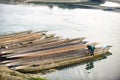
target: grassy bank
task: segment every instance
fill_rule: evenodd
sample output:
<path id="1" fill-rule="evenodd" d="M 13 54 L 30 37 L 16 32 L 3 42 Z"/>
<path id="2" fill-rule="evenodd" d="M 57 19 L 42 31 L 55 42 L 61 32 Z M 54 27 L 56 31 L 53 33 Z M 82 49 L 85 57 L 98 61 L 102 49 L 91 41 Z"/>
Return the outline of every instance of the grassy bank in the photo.
<path id="1" fill-rule="evenodd" d="M 41 78 L 39 77 L 40 75 L 26 74 L 21 73 L 13 70 L 11 70 L 5 66 L 4 65 L 0 65 L 0 80 L 48 80 L 44 78 Z"/>

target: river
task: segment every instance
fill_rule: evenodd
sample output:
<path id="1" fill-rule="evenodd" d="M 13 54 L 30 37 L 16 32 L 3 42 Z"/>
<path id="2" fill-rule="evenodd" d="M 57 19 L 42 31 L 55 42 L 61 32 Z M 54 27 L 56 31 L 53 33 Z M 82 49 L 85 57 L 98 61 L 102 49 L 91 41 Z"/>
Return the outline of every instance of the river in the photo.
<path id="1" fill-rule="evenodd" d="M 85 41 L 94 42 L 98 42 L 99 44 L 98 46 L 114 45 L 113 46 L 109 51 L 113 54 L 105 59 L 98 61 L 92 63 L 93 67 L 91 69 L 87 70 L 86 68 L 86 64 L 87 63 L 83 64 L 76 65 L 52 72 L 45 75 L 43 76 L 51 80 L 120 80 L 120 52 L 119 54 L 120 48 L 120 13 L 91 9 L 82 9 L 78 8 L 74 9 L 66 9 L 68 8 L 63 9 L 56 6 L 52 8 L 51 8 L 47 6 L 33 5 L 34 4 L 26 5 L 22 4 L 18 5 L 4 4 L 0 4 L 0 34 L 7 34 L 21 31 L 30 30 L 36 31 L 45 30 L 49 31 L 49 33 L 55 33 L 55 34 L 60 36 L 73 38 L 74 37 L 86 37 Z"/>

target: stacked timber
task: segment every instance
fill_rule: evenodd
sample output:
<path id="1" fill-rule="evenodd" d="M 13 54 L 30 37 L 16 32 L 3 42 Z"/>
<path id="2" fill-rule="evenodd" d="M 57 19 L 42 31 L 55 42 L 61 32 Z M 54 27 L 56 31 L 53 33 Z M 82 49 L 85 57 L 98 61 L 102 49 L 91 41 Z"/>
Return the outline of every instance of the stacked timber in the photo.
<path id="1" fill-rule="evenodd" d="M 69 38 L 63 38 L 56 36 L 53 34 L 47 34 L 46 31 L 33 32 L 31 31 L 23 31 L 25 32 L 21 32 L 12 34 L 4 35 L 0 35 L 0 56 L 2 63 L 9 67 L 21 72 L 29 72 L 27 73 L 38 72 L 44 70 L 46 70 L 63 67 L 77 63 L 79 63 L 95 59 L 100 57 L 106 54 L 108 54 L 108 50 L 113 46 L 100 47 L 95 48 L 95 52 L 94 56 L 89 55 L 89 52 L 87 48 L 88 43 L 86 41 L 82 41 L 86 38 L 83 37 L 71 39 Z M 99 43 L 93 42 L 95 43 L 89 43 L 89 45 L 93 45 L 95 46 Z"/>

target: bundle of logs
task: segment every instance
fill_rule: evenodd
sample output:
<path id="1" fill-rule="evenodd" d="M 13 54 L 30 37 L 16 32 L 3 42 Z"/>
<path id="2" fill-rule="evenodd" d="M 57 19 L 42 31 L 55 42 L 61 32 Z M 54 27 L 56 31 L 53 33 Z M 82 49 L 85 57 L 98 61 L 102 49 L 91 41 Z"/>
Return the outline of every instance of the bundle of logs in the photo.
<path id="1" fill-rule="evenodd" d="M 113 46 L 100 47 L 96 47 L 95 51 L 94 56 L 89 55 L 89 52 L 86 46 L 88 45 L 88 44 L 86 41 L 82 41 L 86 38 L 83 37 L 71 39 L 69 38 L 62 38 L 58 36 L 55 36 L 55 34 L 48 34 L 47 31 L 31 32 L 33 31 L 25 31 L 23 32 L 16 33 L 5 35 L 0 35 L 0 58 L 1 62 L 10 68 L 18 71 L 26 73 L 39 72 L 43 70 L 56 69 L 56 68 L 65 67 L 69 65 L 80 63 L 91 60 L 96 59 L 106 54 L 108 54 L 108 50 Z M 89 43 L 90 44 L 89 45 L 93 45 L 95 46 L 99 43 L 93 42 L 95 43 Z"/>

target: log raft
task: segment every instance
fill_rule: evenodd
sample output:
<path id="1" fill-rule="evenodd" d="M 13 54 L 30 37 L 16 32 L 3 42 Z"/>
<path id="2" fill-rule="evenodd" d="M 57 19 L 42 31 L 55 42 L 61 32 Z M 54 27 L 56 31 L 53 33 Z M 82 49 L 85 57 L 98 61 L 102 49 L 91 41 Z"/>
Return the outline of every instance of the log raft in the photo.
<path id="1" fill-rule="evenodd" d="M 51 43 L 41 44 L 37 46 L 29 46 L 29 47 L 20 48 L 20 49 L 8 50 L 1 52 L 1 54 L 4 54 L 3 56 L 6 56 L 7 57 L 7 56 L 17 55 L 22 53 L 29 53 L 32 52 L 33 53 L 33 52 L 43 51 L 43 50 L 48 50 L 53 48 L 57 48 L 63 46 L 73 45 L 81 42 L 84 38 L 79 38 L 79 39 L 72 39 L 72 40 L 69 40 L 69 39 L 61 39 L 53 42 L 50 42 Z M 6 53 L 7 55 L 5 55 Z M 13 53 L 14 53 L 14 54 Z M 8 55 L 9 54 L 9 55 Z"/>
<path id="2" fill-rule="evenodd" d="M 87 61 L 99 58 L 104 55 L 109 54 L 110 54 L 108 50 L 113 46 L 100 47 L 96 47 L 94 56 L 89 55 L 89 52 L 87 48 L 87 44 L 96 46 L 99 43 L 93 42 L 95 43 L 86 43 L 88 42 L 82 40 L 86 39 L 83 37 L 71 39 L 69 38 L 62 38 L 58 36 L 55 36 L 55 34 L 47 34 L 46 31 L 35 32 L 29 31 L 24 31 L 26 32 L 21 32 L 12 34 L 4 35 L 0 35 L 0 59 L 2 62 L 2 63 L 11 68 L 13 68 L 18 71 L 27 73 L 38 72 L 44 70 L 48 70 L 50 69 L 64 67 L 70 65 Z"/>

